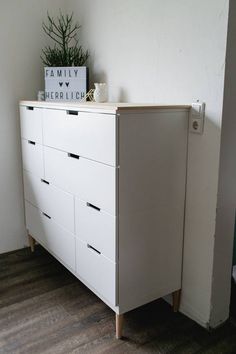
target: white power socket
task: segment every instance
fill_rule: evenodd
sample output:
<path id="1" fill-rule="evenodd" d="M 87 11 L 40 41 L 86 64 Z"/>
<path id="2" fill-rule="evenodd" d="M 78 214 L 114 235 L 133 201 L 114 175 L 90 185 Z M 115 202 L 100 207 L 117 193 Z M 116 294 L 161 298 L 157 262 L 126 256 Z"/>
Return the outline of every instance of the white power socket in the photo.
<path id="1" fill-rule="evenodd" d="M 205 103 L 201 102 L 194 102 L 196 103 L 192 103 L 192 109 L 191 107 L 189 126 L 189 131 L 192 133 L 199 134 L 203 134 L 204 127 L 205 109 Z"/>

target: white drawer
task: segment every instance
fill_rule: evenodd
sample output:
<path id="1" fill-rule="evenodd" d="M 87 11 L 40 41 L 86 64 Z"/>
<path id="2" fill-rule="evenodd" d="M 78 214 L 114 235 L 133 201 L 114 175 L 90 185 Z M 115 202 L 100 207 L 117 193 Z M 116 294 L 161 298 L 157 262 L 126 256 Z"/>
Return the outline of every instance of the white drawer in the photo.
<path id="1" fill-rule="evenodd" d="M 98 294 L 107 299 L 110 304 L 116 305 L 116 264 L 112 262 L 96 251 L 92 248 L 92 246 L 76 238 L 76 264 L 77 274 L 89 284 Z"/>
<path id="2" fill-rule="evenodd" d="M 67 193 L 56 187 L 44 180 L 28 172 L 24 171 L 23 178 L 24 176 L 24 191 L 25 199 L 38 208 L 47 214 L 56 222 L 60 225 L 66 228 L 70 232 L 74 233 L 74 198 L 71 194 Z"/>
<path id="3" fill-rule="evenodd" d="M 21 132 L 21 137 L 28 140 L 31 140 L 38 143 L 42 144 L 42 109 L 38 108 L 22 106 L 20 106 L 20 110 Z"/>
<path id="4" fill-rule="evenodd" d="M 76 231 L 76 235 L 81 239 L 87 243 L 92 245 L 101 252 L 101 254 L 107 257 L 115 262 L 116 260 L 116 217 L 108 214 L 98 209 L 92 205 L 76 198 L 75 209 Z"/>
<path id="5" fill-rule="evenodd" d="M 23 139 L 22 140 L 22 155 L 23 167 L 24 169 L 33 173 L 41 177 L 42 179 L 44 176 L 44 172 L 43 153 L 43 149 L 42 145 L 39 144 L 34 142 Z"/>
<path id="6" fill-rule="evenodd" d="M 25 203 L 26 221 L 26 226 L 32 236 L 40 243 L 59 258 L 63 262 L 68 266 L 75 272 L 75 236 L 58 225 L 46 216 L 40 211 L 35 207 L 26 201 Z"/>
<path id="7" fill-rule="evenodd" d="M 79 159 L 68 156 L 68 153 L 46 147 L 44 148 L 45 158 L 45 179 L 51 182 L 55 185 L 71 193 L 76 195 L 83 200 L 91 203 L 113 215 L 116 213 L 115 197 L 116 193 L 116 168 L 79 157 Z"/>
<path id="8" fill-rule="evenodd" d="M 44 143 L 45 145 L 69 152 L 94 160 L 115 166 L 116 164 L 116 116 L 114 115 L 93 113 L 70 111 L 48 109 L 44 111 L 43 120 L 43 125 Z M 70 114 L 70 113 L 75 113 L 78 115 Z"/>

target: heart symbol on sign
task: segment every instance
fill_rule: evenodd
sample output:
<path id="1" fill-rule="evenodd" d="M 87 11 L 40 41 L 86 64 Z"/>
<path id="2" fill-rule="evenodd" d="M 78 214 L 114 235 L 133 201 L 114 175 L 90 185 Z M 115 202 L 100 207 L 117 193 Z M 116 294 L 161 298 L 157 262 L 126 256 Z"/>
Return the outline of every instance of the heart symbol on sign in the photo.
<path id="1" fill-rule="evenodd" d="M 66 82 L 66 86 L 68 87 L 69 86 L 69 82 Z"/>
<path id="2" fill-rule="evenodd" d="M 64 82 L 59 82 L 60 87 L 62 87 L 63 83 Z"/>

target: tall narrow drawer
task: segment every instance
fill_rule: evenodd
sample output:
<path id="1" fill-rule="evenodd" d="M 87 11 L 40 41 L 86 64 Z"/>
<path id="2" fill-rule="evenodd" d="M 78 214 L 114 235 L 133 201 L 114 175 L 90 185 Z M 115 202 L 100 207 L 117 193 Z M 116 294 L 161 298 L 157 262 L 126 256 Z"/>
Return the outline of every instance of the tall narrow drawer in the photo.
<path id="1" fill-rule="evenodd" d="M 83 200 L 91 203 L 113 215 L 116 213 L 116 168 L 79 157 L 79 158 L 70 154 L 52 148 L 44 147 L 45 159 L 45 179 L 51 181 L 53 185 L 55 185 L 71 193 L 76 195 Z"/>
<path id="2" fill-rule="evenodd" d="M 116 165 L 116 116 L 114 115 L 61 110 L 48 109 L 44 111 L 43 120 L 43 126 L 44 144 L 51 147 L 76 154 L 87 158 L 105 163 L 114 166 Z"/>
<path id="3" fill-rule="evenodd" d="M 26 201 L 25 203 L 26 221 L 26 226 L 32 236 L 36 238 L 36 240 L 44 246 L 74 271 L 75 271 L 75 239 L 74 235 L 67 231 L 45 215 L 35 207 Z"/>
<path id="4" fill-rule="evenodd" d="M 56 222 L 60 225 L 66 228 L 70 232 L 74 233 L 74 196 L 54 186 L 49 182 L 34 175 L 30 173 L 25 171 L 23 175 L 24 179 L 24 189 L 25 199 L 38 208 L 43 211 L 47 214 Z"/>
<path id="5" fill-rule="evenodd" d="M 101 254 L 94 250 L 92 246 L 76 238 L 76 270 L 78 275 L 84 280 L 100 295 L 109 301 L 109 304 L 116 305 L 116 264 L 112 262 L 106 258 Z"/>
<path id="6" fill-rule="evenodd" d="M 30 140 L 28 140 L 22 139 L 22 152 L 23 168 L 28 171 L 33 173 L 41 177 L 42 179 L 44 176 L 44 172 L 43 153 L 43 149 L 42 145 L 39 144 Z"/>
<path id="7" fill-rule="evenodd" d="M 101 252 L 101 254 L 108 258 L 114 262 L 116 261 L 116 217 L 108 214 L 99 209 L 95 206 L 89 203 L 87 203 L 76 198 L 75 209 L 76 231 L 76 235 L 85 242 L 92 245 Z"/>
<path id="8" fill-rule="evenodd" d="M 42 144 L 42 114 L 43 110 L 39 108 L 23 106 L 20 106 L 20 110 L 21 132 L 21 137 L 28 140 L 31 140 L 38 143 Z"/>

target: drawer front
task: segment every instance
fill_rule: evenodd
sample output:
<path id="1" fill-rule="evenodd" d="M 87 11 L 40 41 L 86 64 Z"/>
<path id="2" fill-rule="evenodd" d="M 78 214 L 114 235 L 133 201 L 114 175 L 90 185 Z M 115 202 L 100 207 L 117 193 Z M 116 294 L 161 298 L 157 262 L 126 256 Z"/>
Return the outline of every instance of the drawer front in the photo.
<path id="1" fill-rule="evenodd" d="M 98 209 L 92 205 L 76 198 L 75 209 L 76 231 L 76 235 L 85 242 L 92 245 L 92 246 L 100 251 L 102 255 L 108 258 L 114 262 L 116 261 L 116 217 L 108 214 Z"/>
<path id="2" fill-rule="evenodd" d="M 77 274 L 89 284 L 95 291 L 103 297 L 108 300 L 111 305 L 116 305 L 116 264 L 107 259 L 103 255 L 99 254 L 91 248 L 88 244 L 76 239 L 76 262 Z"/>
<path id="3" fill-rule="evenodd" d="M 24 171 L 23 177 L 24 179 L 24 189 L 25 199 L 35 206 L 48 215 L 57 223 L 65 228 L 70 232 L 74 233 L 74 198 L 71 194 L 67 193 L 56 187 L 50 184 L 46 181 L 28 172 Z"/>
<path id="4" fill-rule="evenodd" d="M 45 155 L 45 179 L 66 191 L 76 195 L 81 199 L 89 202 L 95 205 L 101 209 L 113 215 L 116 213 L 115 197 L 116 193 L 116 168 L 89 160 L 80 157 L 79 159 L 67 155 L 69 154 L 58 150 L 45 147 L 44 149 Z"/>
<path id="5" fill-rule="evenodd" d="M 25 203 L 26 221 L 26 226 L 32 236 L 39 242 L 58 257 L 63 262 L 75 272 L 75 239 L 74 235 L 68 232 L 64 229 L 51 220 L 44 216 L 42 212 L 32 205 L 26 201 Z"/>
<path id="6" fill-rule="evenodd" d="M 22 139 L 22 155 L 23 167 L 25 170 L 30 172 L 42 178 L 44 177 L 44 171 L 43 152 L 43 146 L 37 143 L 32 143 L 32 141 L 27 141 L 29 140 Z"/>
<path id="7" fill-rule="evenodd" d="M 21 132 L 21 137 L 27 140 L 31 140 L 38 143 L 42 144 L 42 120 L 43 110 L 39 108 L 20 106 L 20 110 Z"/>
<path id="8" fill-rule="evenodd" d="M 72 153 L 94 160 L 114 166 L 116 165 L 116 115 L 76 112 L 72 111 L 73 113 L 77 113 L 77 115 L 69 114 L 71 111 L 57 110 L 48 109 L 44 111 L 43 120 L 44 144 L 48 146 Z"/>

